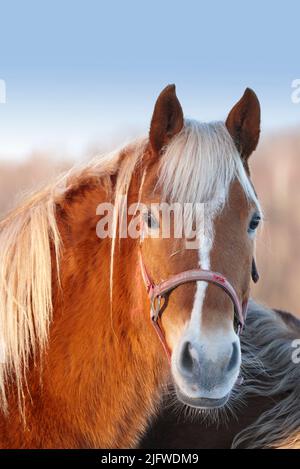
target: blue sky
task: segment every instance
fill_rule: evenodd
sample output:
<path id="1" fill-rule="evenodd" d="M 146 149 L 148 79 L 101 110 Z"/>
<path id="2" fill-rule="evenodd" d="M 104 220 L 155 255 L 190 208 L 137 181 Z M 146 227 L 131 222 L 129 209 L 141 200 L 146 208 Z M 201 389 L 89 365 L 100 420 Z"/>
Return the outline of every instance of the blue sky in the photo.
<path id="1" fill-rule="evenodd" d="M 147 131 L 156 96 L 167 83 L 175 83 L 186 115 L 202 120 L 223 119 L 247 86 L 253 87 L 261 100 L 263 132 L 300 125 L 300 106 L 291 102 L 291 81 L 300 77 L 299 47 L 300 15 L 300 1 L 271 2 L 254 0 L 246 2 L 230 0 L 225 1 L 141 1 L 61 1 L 41 2 L 29 0 L 25 2 L 11 0 L 0 5 L 0 78 L 5 80 L 7 88 L 7 103 L 0 105 L 0 158 L 22 158 L 32 150 L 45 149 L 58 149 L 66 154 L 78 157 L 93 143 L 106 143 Z"/>

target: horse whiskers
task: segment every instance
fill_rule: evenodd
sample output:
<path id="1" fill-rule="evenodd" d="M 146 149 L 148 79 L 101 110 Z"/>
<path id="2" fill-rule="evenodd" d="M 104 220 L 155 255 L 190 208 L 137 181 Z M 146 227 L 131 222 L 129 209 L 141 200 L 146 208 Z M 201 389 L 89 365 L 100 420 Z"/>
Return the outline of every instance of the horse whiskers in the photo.
<path id="1" fill-rule="evenodd" d="M 201 409 L 193 408 L 179 401 L 173 384 L 169 383 L 168 387 L 165 390 L 166 393 L 164 397 L 164 407 L 167 411 L 175 414 L 177 418 L 178 422 L 200 422 L 208 426 L 213 425 L 228 425 L 230 417 L 237 419 L 236 413 L 244 404 L 244 398 L 240 395 L 238 390 L 234 389 L 232 392 L 228 401 L 224 407 L 215 409 Z"/>

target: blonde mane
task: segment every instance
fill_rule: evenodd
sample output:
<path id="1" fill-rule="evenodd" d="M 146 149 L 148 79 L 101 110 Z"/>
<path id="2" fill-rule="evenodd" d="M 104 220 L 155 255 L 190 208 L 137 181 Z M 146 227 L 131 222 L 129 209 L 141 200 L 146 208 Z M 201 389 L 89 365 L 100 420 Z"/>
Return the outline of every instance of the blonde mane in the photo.
<path id="1" fill-rule="evenodd" d="M 162 199 L 176 202 L 195 204 L 213 201 L 221 205 L 225 202 L 229 191 L 229 187 L 234 178 L 238 179 L 248 199 L 252 201 L 259 207 L 259 203 L 245 170 L 239 153 L 224 123 L 220 122 L 202 123 L 188 118 L 182 131 L 172 139 L 162 157 L 160 165 L 159 185 L 163 190 Z"/>
<path id="2" fill-rule="evenodd" d="M 22 399 L 22 383 L 31 353 L 35 355 L 38 348 L 43 350 L 47 342 L 49 326 L 52 316 L 51 273 L 51 257 L 50 246 L 52 242 L 59 263 L 60 238 L 55 217 L 55 203 L 51 188 L 47 188 L 46 190 L 32 197 L 21 207 L 17 209 L 0 223 L 0 317 L 2 356 L 2 362 L 0 366 L 0 399 L 1 407 L 6 411 L 7 407 L 5 387 L 10 376 L 14 376 L 18 393 L 19 403 Z"/>
<path id="3" fill-rule="evenodd" d="M 52 277 L 51 250 L 53 250 L 56 261 L 57 273 L 59 282 L 59 271 L 61 248 L 61 240 L 56 219 L 56 204 L 70 188 L 91 176 L 99 178 L 115 173 L 119 170 L 121 151 L 118 150 L 109 154 L 98 156 L 85 165 L 75 167 L 58 178 L 51 184 L 41 191 L 28 197 L 21 205 L 6 216 L 0 223 L 0 407 L 5 413 L 8 409 L 7 405 L 6 386 L 10 379 L 14 380 L 16 385 L 20 410 L 24 399 L 23 388 L 30 359 L 34 359 L 45 350 L 47 343 L 49 328 L 52 318 Z M 129 176 L 123 178 L 124 184 L 128 184 L 127 179 L 131 179 L 132 167 Z M 140 148 L 140 141 L 131 144 L 135 148 Z M 129 173 L 126 164 L 124 173 Z M 126 150 L 131 150 L 129 145 Z"/>
<path id="4" fill-rule="evenodd" d="M 16 384 L 20 406 L 23 400 L 23 386 L 30 359 L 34 360 L 37 355 L 45 350 L 52 316 L 52 271 L 51 258 L 53 250 L 59 275 L 61 241 L 56 219 L 56 204 L 74 184 L 78 184 L 88 176 L 101 177 L 118 173 L 115 195 L 115 220 L 122 208 L 117 205 L 118 196 L 127 194 L 133 173 L 144 153 L 148 140 L 144 138 L 133 143 L 125 149 L 97 157 L 87 164 L 73 169 L 59 178 L 42 191 L 30 197 L 19 207 L 8 215 L 0 224 L 0 339 L 3 350 L 0 368 L 0 406 L 7 412 L 6 385 L 11 377 Z M 163 197 L 170 198 L 179 202 L 201 202 L 205 196 L 211 198 L 222 195 L 224 201 L 230 184 L 234 177 L 238 178 L 247 196 L 258 204 L 254 191 L 243 167 L 240 157 L 224 123 L 200 124 L 195 121 L 186 120 L 183 130 L 170 142 L 161 158 L 159 184 L 164 188 Z M 113 273 L 114 243 L 113 239 L 112 249 L 111 282 Z M 113 229 L 116 235 L 116 222 Z"/>

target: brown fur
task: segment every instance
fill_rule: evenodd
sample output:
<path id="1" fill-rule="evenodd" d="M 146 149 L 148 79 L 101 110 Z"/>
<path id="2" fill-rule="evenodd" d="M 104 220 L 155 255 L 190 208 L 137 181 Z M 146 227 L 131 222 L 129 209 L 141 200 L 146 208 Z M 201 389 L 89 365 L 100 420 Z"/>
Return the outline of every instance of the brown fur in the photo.
<path id="1" fill-rule="evenodd" d="M 160 346 L 146 318 L 141 313 L 132 323 L 128 314 L 128 305 L 134 305 L 136 296 L 132 294 L 131 281 L 121 274 L 125 264 L 134 265 L 134 251 L 129 250 L 124 253 L 124 264 L 116 274 L 116 282 L 121 281 L 123 287 L 114 290 L 120 294 L 115 299 L 113 334 L 109 314 L 109 290 L 108 279 L 110 242 L 105 240 L 100 242 L 96 235 L 96 207 L 105 195 L 102 188 L 89 182 L 88 188 L 83 184 L 75 191 L 71 191 L 59 207 L 59 224 L 64 246 L 61 279 L 61 290 L 55 287 L 54 321 L 51 326 L 49 344 L 40 375 L 39 367 L 32 368 L 27 378 L 30 396 L 26 394 L 26 425 L 24 429 L 18 410 L 16 399 L 12 391 L 9 403 L 9 419 L 3 418 L 0 423 L 1 445 L 9 448 L 90 447 L 130 447 L 135 445 L 146 424 L 149 413 L 154 412 L 154 404 L 166 370 L 165 360 L 160 351 Z"/>

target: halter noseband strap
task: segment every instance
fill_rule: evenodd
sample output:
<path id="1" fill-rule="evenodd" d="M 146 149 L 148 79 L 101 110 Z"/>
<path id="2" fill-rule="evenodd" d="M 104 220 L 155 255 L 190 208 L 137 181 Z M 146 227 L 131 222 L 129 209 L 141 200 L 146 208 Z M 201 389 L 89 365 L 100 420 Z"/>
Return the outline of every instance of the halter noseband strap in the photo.
<path id="1" fill-rule="evenodd" d="M 168 346 L 165 337 L 160 321 L 162 313 L 165 308 L 168 294 L 180 285 L 190 282 L 203 281 L 214 284 L 223 289 L 231 299 L 234 306 L 235 314 L 238 321 L 238 329 L 237 333 L 240 334 L 244 324 L 247 311 L 248 301 L 247 299 L 241 306 L 237 293 L 229 281 L 222 275 L 216 272 L 200 269 L 194 269 L 185 271 L 174 275 L 168 279 L 157 284 L 154 283 L 150 277 L 144 264 L 141 252 L 139 253 L 140 267 L 144 283 L 151 303 L 150 312 L 150 318 L 156 332 L 168 357 L 169 361 L 171 360 L 171 354 Z M 161 307 L 161 301 L 163 297 L 165 303 Z"/>

